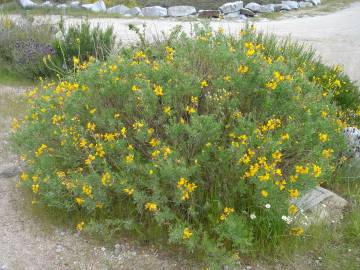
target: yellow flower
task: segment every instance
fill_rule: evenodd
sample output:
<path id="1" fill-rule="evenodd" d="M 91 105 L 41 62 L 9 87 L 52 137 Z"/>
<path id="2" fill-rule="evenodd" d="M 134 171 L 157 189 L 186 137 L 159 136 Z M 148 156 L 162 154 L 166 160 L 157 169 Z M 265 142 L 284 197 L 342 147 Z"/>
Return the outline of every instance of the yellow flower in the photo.
<path id="1" fill-rule="evenodd" d="M 94 123 L 88 122 L 87 125 L 87 129 L 90 131 L 95 131 L 96 125 Z"/>
<path id="2" fill-rule="evenodd" d="M 321 167 L 317 166 L 318 165 L 313 164 L 313 176 L 317 178 L 318 177 L 321 175 Z"/>
<path id="3" fill-rule="evenodd" d="M 224 81 L 228 82 L 231 81 L 231 76 L 228 75 L 223 77 Z"/>
<path id="4" fill-rule="evenodd" d="M 76 226 L 76 228 L 78 231 L 82 231 L 85 223 L 83 221 L 79 222 Z"/>
<path id="5" fill-rule="evenodd" d="M 24 172 L 22 172 L 21 176 L 20 174 L 20 178 L 22 181 L 26 181 L 28 178 L 29 177 L 28 174 L 27 174 Z"/>
<path id="6" fill-rule="evenodd" d="M 299 195 L 299 191 L 296 189 L 290 189 L 289 192 L 291 197 L 293 198 L 297 198 Z"/>
<path id="7" fill-rule="evenodd" d="M 270 89 L 271 90 L 275 90 L 277 87 L 277 82 L 276 82 L 272 80 L 270 81 L 265 84 L 266 88 Z"/>
<path id="8" fill-rule="evenodd" d="M 38 184 L 34 184 L 33 186 L 32 184 L 32 190 L 34 193 L 38 193 L 39 189 L 39 185 Z"/>
<path id="9" fill-rule="evenodd" d="M 187 112 L 191 114 L 191 113 L 195 113 L 196 112 L 195 108 L 194 108 L 190 106 L 186 106 L 186 112 Z"/>
<path id="10" fill-rule="evenodd" d="M 79 141 L 79 144 L 80 148 L 84 148 L 86 146 L 87 142 L 87 140 L 83 138 L 82 137 Z"/>
<path id="11" fill-rule="evenodd" d="M 153 90 L 155 95 L 158 96 L 162 96 L 164 95 L 163 90 L 163 88 L 159 85 L 154 85 L 154 90 Z"/>
<path id="12" fill-rule="evenodd" d="M 240 74 L 244 74 L 248 72 L 249 71 L 249 67 L 245 65 L 241 65 L 238 67 L 238 71 Z"/>
<path id="13" fill-rule="evenodd" d="M 78 58 L 74 56 L 73 58 L 73 62 L 74 66 L 78 65 L 80 61 L 79 58 Z"/>
<path id="14" fill-rule="evenodd" d="M 149 143 L 152 147 L 155 147 L 159 145 L 160 143 L 160 141 L 158 139 L 154 138 L 152 138 Z"/>
<path id="15" fill-rule="evenodd" d="M 268 192 L 266 190 L 262 190 L 261 193 L 262 197 L 266 198 L 267 196 L 268 198 Z"/>
<path id="16" fill-rule="evenodd" d="M 205 80 L 204 79 L 201 83 L 201 88 L 206 88 L 208 85 L 207 81 Z"/>
<path id="17" fill-rule="evenodd" d="M 82 189 L 82 192 L 86 195 L 90 197 L 92 197 L 92 190 L 91 186 L 85 185 L 84 185 Z"/>
<path id="18" fill-rule="evenodd" d="M 171 107 L 170 106 L 166 106 L 163 108 L 163 112 L 168 115 L 171 115 Z"/>
<path id="19" fill-rule="evenodd" d="M 330 148 L 328 149 L 326 149 L 322 151 L 322 155 L 326 158 L 330 158 L 334 152 L 334 150 Z"/>
<path id="20" fill-rule="evenodd" d="M 151 202 L 149 202 L 145 204 L 145 209 L 151 212 L 154 212 L 158 210 L 158 208 L 156 204 Z"/>
<path id="21" fill-rule="evenodd" d="M 111 176 L 109 172 L 105 172 L 102 176 L 101 181 L 104 186 L 108 185 L 109 181 L 110 183 L 111 177 Z"/>
<path id="22" fill-rule="evenodd" d="M 115 113 L 117 114 L 114 114 L 114 119 L 119 119 L 120 118 L 120 114 L 119 113 Z"/>
<path id="23" fill-rule="evenodd" d="M 85 160 L 85 164 L 88 165 L 90 165 L 91 164 L 94 159 L 95 161 L 95 156 L 94 156 L 90 154 L 89 154 L 88 158 Z"/>
<path id="24" fill-rule="evenodd" d="M 319 133 L 319 139 L 321 142 L 325 142 L 328 141 L 328 135 L 324 133 Z"/>
<path id="25" fill-rule="evenodd" d="M 272 158 L 277 161 L 280 161 L 282 156 L 282 153 L 279 151 L 275 151 L 277 152 L 272 153 Z"/>
<path id="26" fill-rule="evenodd" d="M 308 174 L 309 172 L 309 167 L 307 166 L 297 166 L 299 165 L 295 166 L 295 169 L 296 173 L 303 174 Z"/>
<path id="27" fill-rule="evenodd" d="M 288 209 L 288 211 L 291 215 L 295 215 L 298 211 L 298 209 L 296 205 L 292 204 L 291 204 Z"/>
<path id="28" fill-rule="evenodd" d="M 134 193 L 134 189 L 132 188 L 124 188 L 123 191 L 130 196 Z"/>
<path id="29" fill-rule="evenodd" d="M 193 234 L 190 229 L 186 227 L 183 231 L 183 238 L 184 240 L 189 239 L 192 235 Z"/>
<path id="30" fill-rule="evenodd" d="M 301 227 L 295 227 L 291 229 L 291 234 L 296 236 L 300 236 L 304 234 L 304 229 Z"/>
<path id="31" fill-rule="evenodd" d="M 83 205 L 85 201 L 83 201 L 85 200 L 79 197 L 78 196 L 75 200 L 78 205 Z"/>
<path id="32" fill-rule="evenodd" d="M 289 134 L 287 133 L 283 134 L 282 133 L 281 140 L 286 141 L 284 140 L 289 140 Z"/>
<path id="33" fill-rule="evenodd" d="M 35 153 L 35 156 L 38 157 L 43 153 L 43 151 L 47 149 L 47 145 L 46 144 L 42 144 L 37 150 Z"/>
<path id="34" fill-rule="evenodd" d="M 94 108 L 89 111 L 90 114 L 94 114 L 96 112 L 96 108 Z"/>
<path id="35" fill-rule="evenodd" d="M 129 164 L 133 162 L 134 160 L 134 155 L 132 154 L 130 154 L 125 157 L 125 162 Z"/>
<path id="36" fill-rule="evenodd" d="M 140 90 L 140 89 L 137 85 L 133 85 L 131 89 L 133 92 L 136 92 Z"/>

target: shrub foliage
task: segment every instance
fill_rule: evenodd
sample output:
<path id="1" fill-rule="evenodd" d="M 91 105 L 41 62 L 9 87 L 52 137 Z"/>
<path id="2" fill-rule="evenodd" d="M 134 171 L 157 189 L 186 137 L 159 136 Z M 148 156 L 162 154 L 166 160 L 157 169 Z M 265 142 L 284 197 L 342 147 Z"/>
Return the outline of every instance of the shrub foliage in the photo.
<path id="1" fill-rule="evenodd" d="M 245 253 L 253 250 L 256 245 L 274 245 L 281 236 L 302 235 L 303 229 L 291 221 L 298 210 L 293 201 L 309 189 L 330 180 L 344 145 L 342 129 L 346 124 L 344 111 L 354 107 L 359 97 L 338 67 L 331 69 L 317 62 L 311 53 L 292 43 L 280 43 L 271 38 L 255 34 L 252 28 L 243 29 L 237 38 L 224 35 L 222 28 L 214 32 L 205 27 L 196 27 L 194 36 L 190 37 L 175 30 L 170 39 L 153 46 L 142 44 L 134 48 L 123 49 L 119 55 L 104 62 L 74 63 L 78 72 L 59 82 L 44 83 L 27 94 L 31 107 L 30 115 L 14 122 L 14 147 L 26 162 L 28 166 L 21 176 L 20 185 L 32 192 L 34 201 L 81 217 L 77 225 L 78 230 L 91 229 L 101 224 L 115 231 L 128 230 L 135 233 L 160 231 L 173 244 L 186 246 L 189 251 L 196 251 L 207 256 L 216 264 L 238 252 Z M 338 96 L 355 96 L 352 102 L 343 104 L 343 111 L 339 109 Z"/>

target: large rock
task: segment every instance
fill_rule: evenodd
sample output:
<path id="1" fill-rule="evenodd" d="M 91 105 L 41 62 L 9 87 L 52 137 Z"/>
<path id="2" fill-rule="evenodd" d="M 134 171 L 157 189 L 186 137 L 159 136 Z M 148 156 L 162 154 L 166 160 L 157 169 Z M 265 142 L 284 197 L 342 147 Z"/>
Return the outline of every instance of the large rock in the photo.
<path id="1" fill-rule="evenodd" d="M 59 4 L 55 7 L 59 9 L 64 9 L 68 8 L 67 4 Z"/>
<path id="2" fill-rule="evenodd" d="M 299 7 L 299 3 L 295 1 L 282 1 L 282 4 L 287 5 L 289 8 L 294 9 L 298 9 Z"/>
<path id="3" fill-rule="evenodd" d="M 125 15 L 136 16 L 143 16 L 141 9 L 139 7 L 136 7 L 132 8 L 125 12 Z"/>
<path id="4" fill-rule="evenodd" d="M 269 4 L 265 5 L 262 5 L 262 7 L 260 11 L 262 13 L 266 13 L 275 12 L 274 4 Z"/>
<path id="5" fill-rule="evenodd" d="M 240 14 L 241 14 L 251 17 L 255 16 L 255 13 L 249 9 L 245 8 L 241 8 L 243 9 L 240 9 Z"/>
<path id="6" fill-rule="evenodd" d="M 343 210 L 349 204 L 346 200 L 334 193 L 328 190 L 321 187 L 316 187 L 303 195 L 300 199 L 293 201 L 299 209 L 299 211 L 294 221 L 299 223 L 305 227 L 322 222 L 331 223 L 335 223 L 340 221 L 343 217 Z"/>
<path id="7" fill-rule="evenodd" d="M 314 5 L 310 2 L 299 2 L 299 8 L 304 8 L 311 7 Z"/>
<path id="8" fill-rule="evenodd" d="M 110 13 L 114 13 L 118 14 L 123 15 L 131 9 L 124 5 L 118 5 L 107 9 L 107 12 Z"/>
<path id="9" fill-rule="evenodd" d="M 276 10 L 279 9 L 283 11 L 290 11 L 291 9 L 288 5 L 284 4 L 275 4 L 275 8 Z"/>
<path id="10" fill-rule="evenodd" d="M 240 11 L 241 8 L 243 8 L 243 1 L 239 1 L 235 2 L 227 3 L 223 5 L 219 8 L 221 12 L 225 14 L 232 13 L 239 11 Z"/>
<path id="11" fill-rule="evenodd" d="M 360 130 L 354 127 L 348 127 L 344 129 L 344 134 L 347 142 L 348 148 L 350 152 L 355 158 L 360 159 Z"/>
<path id="12" fill-rule="evenodd" d="M 220 16 L 220 11 L 218 10 L 200 10 L 198 13 L 198 17 L 201 18 L 219 18 Z"/>
<path id="13" fill-rule="evenodd" d="M 50 2 L 50 1 L 46 1 L 40 5 L 41 7 L 50 8 L 54 6 L 53 3 Z"/>
<path id="14" fill-rule="evenodd" d="M 246 4 L 245 8 L 257 13 L 262 13 L 273 12 L 274 10 L 273 5 L 265 5 L 263 6 L 261 5 L 253 2 Z"/>
<path id="15" fill-rule="evenodd" d="M 92 4 L 83 4 L 82 7 L 86 9 L 90 10 L 94 12 L 105 12 L 106 10 L 106 6 L 103 0 L 100 0 Z"/>
<path id="16" fill-rule="evenodd" d="M 70 7 L 76 9 L 81 7 L 80 4 L 80 2 L 78 1 L 74 1 L 70 2 Z"/>
<path id="17" fill-rule="evenodd" d="M 167 9 L 159 6 L 152 6 L 150 7 L 146 7 L 141 9 L 143 15 L 149 17 L 163 17 L 167 16 Z"/>
<path id="18" fill-rule="evenodd" d="M 19 0 L 19 2 L 22 8 L 26 9 L 30 9 L 34 8 L 38 6 L 37 4 L 30 0 Z"/>
<path id="19" fill-rule="evenodd" d="M 196 8 L 192 6 L 173 6 L 168 8 L 168 16 L 175 17 L 177 17 L 188 16 L 196 13 Z"/>
<path id="20" fill-rule="evenodd" d="M 305 0 L 306 2 L 310 2 L 314 5 L 316 6 L 321 4 L 321 0 Z"/>

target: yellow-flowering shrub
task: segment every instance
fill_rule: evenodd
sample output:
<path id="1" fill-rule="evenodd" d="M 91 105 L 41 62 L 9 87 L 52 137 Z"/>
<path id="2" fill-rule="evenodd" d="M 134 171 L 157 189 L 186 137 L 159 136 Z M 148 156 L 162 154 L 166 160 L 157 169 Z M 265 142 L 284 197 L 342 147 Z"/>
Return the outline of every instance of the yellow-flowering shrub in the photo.
<path id="1" fill-rule="evenodd" d="M 13 138 L 15 148 L 28 164 L 20 179 L 20 185 L 33 192 L 33 199 L 45 205 L 72 213 L 80 213 L 83 218 L 76 221 L 78 230 L 90 230 L 94 224 L 108 224 L 114 230 L 129 230 L 134 232 L 159 231 L 172 243 L 180 244 L 207 256 L 215 264 L 233 256 L 234 252 L 247 253 L 254 246 L 275 244 L 281 235 L 300 235 L 304 229 L 288 221 L 299 211 L 293 201 L 311 188 L 329 180 L 335 168 L 337 157 L 344 146 L 342 128 L 346 125 L 333 98 L 337 90 L 321 88 L 306 69 L 317 64 L 310 55 L 291 44 L 284 46 L 274 43 L 273 39 L 257 35 L 250 29 L 243 29 L 237 38 L 224 35 L 222 29 L 215 32 L 201 26 L 193 37 L 173 33 L 172 38 L 157 46 L 126 48 L 116 57 L 105 62 L 88 63 L 72 76 L 57 82 L 44 83 L 27 94 L 31 109 L 26 118 L 14 122 L 15 131 Z"/>

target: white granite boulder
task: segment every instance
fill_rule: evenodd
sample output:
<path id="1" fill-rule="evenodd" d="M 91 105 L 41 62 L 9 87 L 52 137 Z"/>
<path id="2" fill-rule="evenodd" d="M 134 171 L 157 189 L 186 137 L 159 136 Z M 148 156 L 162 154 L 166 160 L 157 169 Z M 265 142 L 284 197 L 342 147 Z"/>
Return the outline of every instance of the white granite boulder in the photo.
<path id="1" fill-rule="evenodd" d="M 273 6 L 271 5 L 267 5 L 263 6 L 259 4 L 253 2 L 246 4 L 245 8 L 250 10 L 256 13 L 262 13 L 273 12 L 274 10 Z"/>
<path id="2" fill-rule="evenodd" d="M 34 8 L 38 6 L 37 4 L 30 0 L 19 0 L 19 2 L 22 8 L 26 9 L 30 9 Z"/>
<path id="3" fill-rule="evenodd" d="M 68 8 L 67 4 L 59 4 L 55 7 L 59 9 L 64 9 Z"/>
<path id="4" fill-rule="evenodd" d="M 131 9 L 124 5 L 118 5 L 107 9 L 107 12 L 110 13 L 114 13 L 118 14 L 123 15 Z"/>
<path id="5" fill-rule="evenodd" d="M 294 9 L 298 9 L 299 7 L 299 3 L 295 1 L 282 1 L 282 4 L 286 5 L 293 10 Z"/>
<path id="6" fill-rule="evenodd" d="M 274 4 L 269 4 L 265 5 L 262 5 L 261 11 L 259 12 L 263 13 L 266 13 L 275 12 Z"/>
<path id="7" fill-rule="evenodd" d="M 350 152 L 355 158 L 360 159 L 360 130 L 354 127 L 348 127 L 343 130 L 347 143 L 348 147 L 350 151 Z"/>
<path id="8" fill-rule="evenodd" d="M 143 15 L 149 17 L 163 17 L 167 16 L 167 9 L 159 6 L 152 6 L 150 7 L 146 7 L 141 9 Z"/>
<path id="9" fill-rule="evenodd" d="M 80 7 L 80 2 L 78 1 L 74 1 L 70 2 L 70 7 L 76 9 L 76 8 L 80 8 L 81 6 Z"/>
<path id="10" fill-rule="evenodd" d="M 299 2 L 299 8 L 304 8 L 311 7 L 314 5 L 310 2 Z"/>
<path id="11" fill-rule="evenodd" d="M 90 10 L 94 12 L 105 12 L 106 10 L 106 6 L 103 0 L 100 0 L 92 4 L 83 4 L 82 7 L 86 9 Z"/>
<path id="12" fill-rule="evenodd" d="M 126 11 L 124 15 L 131 16 L 143 16 L 141 9 L 139 7 L 135 7 L 133 8 L 132 8 L 127 11 Z"/>
<path id="13" fill-rule="evenodd" d="M 332 192 L 319 186 L 307 192 L 299 199 L 292 203 L 295 203 L 299 210 L 295 218 L 295 222 L 298 223 L 306 228 L 313 224 L 317 224 L 323 222 L 330 224 L 339 222 L 343 217 L 343 210 L 347 207 L 348 203 L 345 199 Z"/>
<path id="14" fill-rule="evenodd" d="M 48 1 L 46 1 L 39 6 L 46 8 L 50 8 L 54 6 L 52 2 Z"/>
<path id="15" fill-rule="evenodd" d="M 316 6 L 321 4 L 321 0 L 305 0 L 305 2 L 310 2 L 314 5 Z"/>
<path id="16" fill-rule="evenodd" d="M 179 17 L 188 16 L 196 13 L 196 8 L 192 6 L 171 6 L 173 7 L 169 7 L 167 11 L 168 15 L 168 16 L 173 17 Z"/>
<path id="17" fill-rule="evenodd" d="M 241 8 L 243 8 L 243 1 L 235 1 L 237 2 L 226 3 L 220 7 L 219 8 L 221 12 L 225 14 L 232 13 L 239 11 L 240 11 Z"/>

